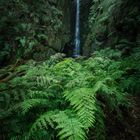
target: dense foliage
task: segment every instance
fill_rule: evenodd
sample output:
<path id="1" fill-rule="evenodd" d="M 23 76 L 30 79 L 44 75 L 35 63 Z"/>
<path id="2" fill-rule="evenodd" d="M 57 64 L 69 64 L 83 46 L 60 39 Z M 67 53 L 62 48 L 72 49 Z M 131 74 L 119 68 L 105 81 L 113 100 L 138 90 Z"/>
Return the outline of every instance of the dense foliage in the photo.
<path id="1" fill-rule="evenodd" d="M 124 62 L 120 59 L 122 54 L 118 51 L 108 49 L 94 53 L 94 56 L 84 61 L 80 59 L 77 61 L 71 58 L 67 59 L 63 59 L 61 53 L 54 56 L 49 60 L 38 65 L 35 61 L 31 61 L 25 65 L 18 66 L 15 71 L 22 74 L 9 81 L 9 85 L 5 84 L 1 85 L 1 90 L 3 87 L 3 91 L 1 94 L 1 119 L 4 120 L 3 125 L 3 131 L 6 135 L 7 139 L 47 139 L 59 139 L 82 140 L 86 139 L 88 136 L 89 128 L 94 128 L 94 138 L 98 140 L 103 140 L 105 137 L 105 110 L 116 112 L 117 116 L 121 119 L 121 107 L 127 108 L 130 104 L 126 97 L 128 93 L 126 92 L 129 87 L 128 82 L 133 82 L 133 78 L 126 79 L 126 71 L 128 68 L 123 66 Z M 10 87 L 12 87 L 12 89 L 5 90 Z M 136 65 L 132 67 L 137 69 Z"/>
<path id="2" fill-rule="evenodd" d="M 86 29 L 86 39 L 81 41 L 83 48 L 83 53 L 91 57 L 66 58 L 64 54 L 56 53 L 60 51 L 63 44 L 70 46 L 70 44 L 62 43 L 67 35 L 70 24 L 66 25 L 69 18 L 65 16 L 69 13 L 70 3 L 66 0 L 0 0 L 0 34 L 0 66 L 3 66 L 0 70 L 0 139 L 5 140 L 88 140 L 116 140 L 121 139 L 112 137 L 108 134 L 114 131 L 117 135 L 121 134 L 109 125 L 122 125 L 125 121 L 127 126 L 133 128 L 133 124 L 129 126 L 127 123 L 130 112 L 134 105 L 132 98 L 135 97 L 138 99 L 140 88 L 140 39 L 139 26 L 140 21 L 139 10 L 139 0 L 87 0 L 85 3 L 91 2 L 91 7 L 88 19 L 85 23 L 89 23 L 83 28 Z M 129 139 L 139 139 L 138 134 L 134 134 L 135 129 L 132 131 L 122 127 L 121 132 L 122 140 L 128 139 L 122 133 L 130 133 Z M 133 110 L 131 114 L 137 120 L 139 119 Z M 52 50 L 57 54 L 53 55 Z M 108 125 L 108 122 L 113 123 Z M 80 32 L 84 34 L 85 31 Z"/>
<path id="3" fill-rule="evenodd" d="M 83 52 L 88 51 L 86 52 L 91 53 L 102 48 L 110 47 L 112 48 L 116 48 L 122 50 L 123 53 L 124 51 L 124 55 L 130 55 L 130 54 L 135 47 L 140 45 L 140 32 L 139 34 L 140 29 L 139 27 L 140 21 L 140 17 L 139 13 L 140 9 L 140 4 L 138 0 L 92 0 L 91 10 L 90 11 L 89 16 L 89 20 L 88 24 L 89 28 L 89 33 L 86 38 L 86 40 L 84 46 L 85 51 Z M 89 49 L 87 51 L 86 47 L 87 48 Z"/>
<path id="4" fill-rule="evenodd" d="M 129 89 L 129 93 L 131 91 L 132 95 L 139 92 L 139 72 L 138 68 L 139 66 L 138 62 L 140 61 L 139 54 L 140 54 L 139 50 L 140 44 L 140 30 L 139 26 L 140 22 L 140 17 L 139 13 L 140 7 L 140 2 L 136 0 L 135 1 L 129 0 L 117 0 L 119 1 L 113 0 L 93 0 L 89 16 L 89 28 L 90 30 L 85 46 L 90 47 L 90 50 L 94 50 L 92 51 L 99 50 L 105 48 L 109 46 L 113 49 L 118 49 L 121 51 L 123 62 L 124 67 L 127 67 L 127 81 Z M 136 81 L 131 83 L 130 81 Z"/>
<path id="5" fill-rule="evenodd" d="M 51 47 L 51 42 L 58 39 L 57 36 L 64 31 L 62 24 L 63 17 L 63 13 L 60 7 L 60 3 L 62 3 L 62 1 L 40 0 L 33 0 L 35 1 L 27 0 L 12 0 L 4 1 L 6 0 L 1 0 L 0 3 L 0 17 L 1 15 L 0 24 L 0 34 L 2 35 L 0 38 L 0 44 L 1 48 L 0 57 L 0 63 L 1 65 L 12 59 L 13 61 L 20 58 L 28 59 L 31 58 L 41 57 L 45 58 L 47 56 L 43 56 L 50 52 L 49 48 Z M 42 51 L 47 51 L 47 53 L 40 56 L 39 57 L 40 52 L 44 52 Z"/>

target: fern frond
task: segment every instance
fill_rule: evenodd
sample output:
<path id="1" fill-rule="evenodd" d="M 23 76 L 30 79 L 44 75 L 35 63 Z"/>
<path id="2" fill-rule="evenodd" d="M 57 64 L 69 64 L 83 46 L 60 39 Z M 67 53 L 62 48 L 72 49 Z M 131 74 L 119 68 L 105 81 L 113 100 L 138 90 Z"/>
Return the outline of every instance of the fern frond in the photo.
<path id="1" fill-rule="evenodd" d="M 35 90 L 36 91 L 30 90 L 27 95 L 28 98 L 31 99 L 48 99 L 49 97 L 53 97 L 54 95 L 53 94 L 46 91 L 45 93 L 45 91 Z"/>
<path id="2" fill-rule="evenodd" d="M 89 127 L 93 126 L 93 125 L 95 121 L 95 114 L 96 106 L 95 101 L 96 103 L 95 95 L 92 89 L 90 88 L 78 88 L 80 89 L 76 89 L 69 92 L 70 91 L 68 91 L 64 93 L 64 98 L 65 96 L 66 100 L 70 101 L 70 103 L 76 111 L 79 118 L 82 123 L 85 127 L 85 128 L 89 128 Z"/>
<path id="3" fill-rule="evenodd" d="M 54 128 L 54 120 L 53 119 L 55 114 L 56 116 L 57 111 L 54 110 L 54 111 L 45 112 L 42 116 L 41 114 L 40 116 L 35 122 L 30 129 L 29 133 L 29 137 L 30 136 L 34 135 L 35 132 L 39 130 L 45 129 L 46 131 L 48 128 L 48 126 L 52 126 L 50 127 Z"/>
<path id="4" fill-rule="evenodd" d="M 25 135 L 26 134 L 19 136 L 15 136 L 9 139 L 12 140 L 29 140 L 29 138 L 27 134 Z"/>
<path id="5" fill-rule="evenodd" d="M 46 99 L 28 99 L 24 101 L 15 105 L 8 110 L 9 112 L 14 110 L 15 111 L 23 113 L 21 114 L 27 114 L 25 113 L 29 112 L 29 110 L 35 107 L 40 106 L 45 106 L 46 107 L 47 106 L 49 101 Z"/>
<path id="6" fill-rule="evenodd" d="M 63 139 L 72 140 L 84 140 L 86 139 L 86 135 L 85 133 L 83 124 L 79 121 L 79 119 L 75 117 L 71 117 L 67 115 L 66 111 L 61 111 L 56 115 L 55 116 L 55 122 L 57 122 L 57 124 L 58 124 L 56 128 L 59 129 L 61 129 L 58 134 L 60 140 L 65 140 Z"/>

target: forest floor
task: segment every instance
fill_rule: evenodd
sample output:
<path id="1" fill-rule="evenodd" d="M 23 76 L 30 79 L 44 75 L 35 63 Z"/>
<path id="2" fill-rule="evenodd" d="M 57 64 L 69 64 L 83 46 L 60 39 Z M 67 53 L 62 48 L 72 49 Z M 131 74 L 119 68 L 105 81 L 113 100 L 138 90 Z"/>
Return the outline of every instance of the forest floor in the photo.
<path id="1" fill-rule="evenodd" d="M 124 111 L 123 113 L 123 117 L 124 115 L 123 121 L 120 122 L 111 118 L 109 119 L 108 117 L 109 122 L 108 123 L 108 130 L 109 140 L 140 140 L 140 96 L 133 96 L 129 97 L 132 102 L 133 106 L 133 107 L 128 110 L 130 111 Z"/>

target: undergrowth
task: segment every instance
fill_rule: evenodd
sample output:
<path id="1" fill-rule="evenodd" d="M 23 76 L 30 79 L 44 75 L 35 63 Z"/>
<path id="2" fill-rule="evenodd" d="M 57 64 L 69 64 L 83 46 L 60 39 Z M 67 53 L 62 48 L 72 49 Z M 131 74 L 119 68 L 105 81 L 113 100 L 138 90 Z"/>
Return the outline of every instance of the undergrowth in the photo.
<path id="1" fill-rule="evenodd" d="M 121 52 L 109 49 L 99 51 L 95 52 L 92 57 L 86 60 L 81 60 L 79 61 L 72 58 L 63 58 L 58 54 L 52 57 L 48 60 L 39 64 L 33 61 L 29 61 L 29 62 L 16 68 L 16 71 L 24 73 L 11 79 L 8 83 L 1 83 L 1 89 L 5 89 L 7 85 L 8 90 L 1 91 L 0 96 L 1 113 L 0 118 L 2 123 L 1 134 L 5 136 L 5 138 L 13 140 L 26 140 L 30 139 L 37 140 L 57 140 L 57 139 L 64 140 L 83 140 L 88 139 L 90 128 L 94 128 L 94 139 L 98 140 L 102 140 L 106 139 L 105 119 L 107 114 L 105 112 L 106 108 L 110 112 L 115 112 L 120 120 L 122 116 L 121 111 L 121 107 L 127 108 L 130 104 L 126 97 L 128 95 L 127 90 L 129 88 L 129 84 L 124 84 L 133 79 L 126 80 L 125 77 L 127 74 L 128 66 L 126 58 L 121 61 Z M 131 69 L 135 66 L 130 66 Z"/>

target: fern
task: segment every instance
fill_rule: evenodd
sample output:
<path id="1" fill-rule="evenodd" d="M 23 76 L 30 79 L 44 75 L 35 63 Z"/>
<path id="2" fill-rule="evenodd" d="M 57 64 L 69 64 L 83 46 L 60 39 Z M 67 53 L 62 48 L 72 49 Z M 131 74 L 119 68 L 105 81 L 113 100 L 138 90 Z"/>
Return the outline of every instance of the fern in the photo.
<path id="1" fill-rule="evenodd" d="M 110 112 L 115 111 L 117 115 L 121 115 L 121 111 L 119 107 L 124 106 L 128 107 L 129 104 L 125 97 L 127 96 L 125 89 L 121 86 L 119 82 L 123 80 L 123 74 L 125 73 L 122 69 L 119 52 L 114 53 L 111 49 L 107 49 L 99 52 L 95 52 L 94 56 L 86 60 L 77 63 L 74 59 L 65 59 L 61 61 L 57 61 L 51 65 L 50 64 L 51 61 L 47 61 L 43 63 L 33 65 L 31 64 L 33 68 L 27 70 L 23 76 L 17 77 L 11 80 L 11 83 L 13 83 L 16 89 L 11 96 L 9 92 L 1 94 L 3 107 L 6 99 L 10 100 L 6 103 L 10 104 L 2 110 L 1 117 L 7 119 L 11 116 L 11 123 L 16 116 L 18 122 L 22 125 L 26 125 L 23 129 L 20 125 L 18 134 L 16 130 L 10 134 L 8 138 L 16 137 L 25 138 L 22 135 L 22 131 L 25 131 L 29 139 L 40 139 L 42 140 L 46 138 L 50 139 L 57 139 L 84 140 L 88 138 L 88 134 L 91 128 L 94 129 L 94 139 L 105 139 L 105 123 L 104 125 L 105 116 L 103 108 L 108 108 Z M 109 50 L 111 55 L 106 54 Z M 27 120 L 30 118 L 30 121 Z M 10 97 L 6 95 L 10 95 Z"/>
<path id="2" fill-rule="evenodd" d="M 23 101 L 25 102 L 20 103 L 19 107 L 21 108 L 21 112 L 24 114 L 28 112 L 31 108 L 39 106 L 39 107 L 48 105 L 48 100 L 44 99 L 29 99 L 27 100 Z"/>
<path id="3" fill-rule="evenodd" d="M 85 140 L 86 137 L 83 124 L 79 121 L 79 119 L 71 115 L 71 117 L 67 115 L 67 111 L 63 111 L 59 112 L 56 116 L 55 114 L 55 120 L 57 123 L 58 124 L 56 128 L 61 130 L 59 131 L 58 135 L 60 140 L 66 139 L 71 140 Z"/>
<path id="4" fill-rule="evenodd" d="M 53 120 L 55 113 L 56 115 L 57 111 L 51 111 L 44 113 L 44 114 L 39 116 L 39 117 L 35 122 L 30 129 L 29 133 L 29 137 L 35 134 L 35 132 L 39 131 L 40 130 L 45 129 L 47 132 L 48 128 L 48 127 L 52 126 L 50 127 L 54 128 L 54 118 Z"/>
<path id="5" fill-rule="evenodd" d="M 84 140 L 85 138 L 85 134 L 84 127 L 80 121 L 72 115 L 72 111 L 71 113 L 68 111 L 62 111 L 58 113 L 56 112 L 58 111 L 49 111 L 51 112 L 47 112 L 40 116 L 32 126 L 29 133 L 29 136 L 32 136 L 36 131 L 44 129 L 47 131 L 48 131 L 48 127 L 54 128 L 55 126 L 55 121 L 57 124 L 56 129 L 59 129 L 58 137 L 61 139 L 65 139 L 66 138 L 70 140 Z M 70 113 L 68 117 L 68 115 L 67 112 Z"/>
<path id="6" fill-rule="evenodd" d="M 88 88 L 79 88 L 81 89 L 77 89 L 70 91 L 68 91 L 64 93 L 64 98 L 65 96 L 66 100 L 70 101 L 70 103 L 76 111 L 79 118 L 81 122 L 85 127 L 85 128 L 89 128 L 90 127 L 94 124 L 95 120 L 95 116 L 94 115 L 96 108 L 95 101 L 96 103 L 95 99 L 95 95 L 92 89 Z"/>

